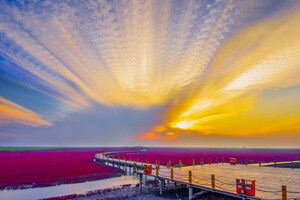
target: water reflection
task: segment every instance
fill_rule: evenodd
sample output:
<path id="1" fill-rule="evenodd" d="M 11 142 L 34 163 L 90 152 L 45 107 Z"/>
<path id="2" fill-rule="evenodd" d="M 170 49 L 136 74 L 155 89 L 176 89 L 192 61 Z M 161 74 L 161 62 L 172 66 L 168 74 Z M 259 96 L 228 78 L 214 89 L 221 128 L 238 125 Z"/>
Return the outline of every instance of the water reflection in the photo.
<path id="1" fill-rule="evenodd" d="M 47 198 L 72 194 L 76 194 L 87 193 L 85 192 L 96 190 L 108 188 L 120 185 L 127 184 L 134 184 L 138 183 L 138 177 L 134 175 L 132 176 L 127 174 L 123 176 L 119 177 L 87 182 L 82 183 L 66 184 L 55 186 L 38 188 L 34 188 L 18 190 L 6 190 L 0 191 L 0 195 L 1 199 L 6 200 L 29 200 Z"/>

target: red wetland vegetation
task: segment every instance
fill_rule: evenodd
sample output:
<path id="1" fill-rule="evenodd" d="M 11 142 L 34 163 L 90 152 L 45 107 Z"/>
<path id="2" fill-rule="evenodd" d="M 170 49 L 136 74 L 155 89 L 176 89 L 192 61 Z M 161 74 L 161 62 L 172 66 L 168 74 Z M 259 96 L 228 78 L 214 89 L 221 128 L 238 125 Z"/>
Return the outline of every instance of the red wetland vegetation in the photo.
<path id="1" fill-rule="evenodd" d="M 1 176 L 0 183 L 0 189 L 12 189 L 51 186 L 61 184 L 82 182 L 102 179 L 119 176 L 123 174 L 122 170 L 102 165 L 93 161 L 95 153 L 118 151 L 126 151 L 126 148 L 78 148 L 76 149 L 57 149 L 33 151 L 0 152 L 0 172 Z M 195 159 L 195 164 L 199 164 L 202 158 L 205 163 L 209 163 L 211 158 L 212 164 L 217 161 L 221 162 L 223 157 L 225 162 L 229 162 L 229 158 L 233 157 L 237 159 L 238 163 L 244 163 L 246 158 L 250 164 L 261 161 L 266 162 L 283 161 L 300 160 L 300 149 L 222 149 L 190 148 L 145 148 L 148 152 L 137 154 L 120 155 L 121 158 L 143 161 L 148 161 L 153 164 L 158 160 L 162 165 L 166 165 L 169 160 L 173 163 L 171 165 L 178 164 L 180 159 L 184 165 L 192 165 L 192 160 Z M 118 158 L 119 156 L 113 156 Z"/>
<path id="2" fill-rule="evenodd" d="M 147 152 L 142 154 L 136 154 L 122 155 L 119 157 L 123 159 L 123 158 L 135 160 L 152 163 L 156 163 L 157 160 L 163 165 L 167 165 L 167 163 L 170 159 L 172 165 L 177 164 L 181 161 L 185 166 L 192 165 L 192 161 L 194 158 L 196 166 L 200 164 L 201 159 L 207 164 L 211 161 L 212 163 L 221 162 L 224 157 L 224 162 L 229 162 L 229 158 L 236 158 L 239 164 L 244 164 L 247 158 L 248 163 L 268 162 L 281 161 L 289 161 L 300 160 L 300 149 L 249 149 L 245 148 L 239 149 L 229 149 L 194 148 L 147 148 Z M 113 156 L 116 158 L 119 156 Z"/>
<path id="3" fill-rule="evenodd" d="M 110 151 L 117 151 L 120 149 L 114 148 L 109 148 L 87 149 L 81 148 L 83 149 L 67 149 L 53 150 L 31 151 L 0 152 L 0 172 L 1 176 L 0 181 L 0 189 L 11 189 L 35 187 L 42 187 L 68 183 L 75 183 L 96 180 L 119 176 L 123 174 L 122 170 L 98 164 L 93 161 L 95 153 Z"/>

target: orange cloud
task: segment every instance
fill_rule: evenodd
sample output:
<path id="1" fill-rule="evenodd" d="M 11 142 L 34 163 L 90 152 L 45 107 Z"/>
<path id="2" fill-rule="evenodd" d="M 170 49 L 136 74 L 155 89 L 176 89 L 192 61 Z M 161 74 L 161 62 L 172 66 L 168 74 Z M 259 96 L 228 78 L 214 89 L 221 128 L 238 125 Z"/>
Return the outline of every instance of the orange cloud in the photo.
<path id="1" fill-rule="evenodd" d="M 140 135 L 137 137 L 138 139 L 155 140 L 173 140 L 178 138 L 178 137 L 175 133 L 167 132 L 166 134 L 162 133 L 148 132 L 150 133 L 146 133 L 142 135 Z"/>
<path id="2" fill-rule="evenodd" d="M 38 114 L 29 110 L 10 101 L 1 97 L 0 98 L 0 126 L 9 124 L 14 123 L 18 123 L 22 124 L 36 127 L 39 126 L 49 126 L 52 124 L 51 123 L 42 119 L 41 118 Z"/>

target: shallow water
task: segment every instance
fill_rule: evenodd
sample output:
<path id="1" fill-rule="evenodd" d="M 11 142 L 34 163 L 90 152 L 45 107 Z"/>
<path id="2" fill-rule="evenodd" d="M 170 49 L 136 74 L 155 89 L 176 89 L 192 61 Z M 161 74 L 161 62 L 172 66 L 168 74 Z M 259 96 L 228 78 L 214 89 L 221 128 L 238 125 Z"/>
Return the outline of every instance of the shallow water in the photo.
<path id="1" fill-rule="evenodd" d="M 36 188 L 12 190 L 4 190 L 0 191 L 0 200 L 31 200 L 47 198 L 67 195 L 72 194 L 80 194 L 95 190 L 103 189 L 126 184 L 135 184 L 139 181 L 137 176 L 125 175 L 124 176 L 106 179 L 101 180 L 70 184 L 64 184 L 55 186 Z"/>

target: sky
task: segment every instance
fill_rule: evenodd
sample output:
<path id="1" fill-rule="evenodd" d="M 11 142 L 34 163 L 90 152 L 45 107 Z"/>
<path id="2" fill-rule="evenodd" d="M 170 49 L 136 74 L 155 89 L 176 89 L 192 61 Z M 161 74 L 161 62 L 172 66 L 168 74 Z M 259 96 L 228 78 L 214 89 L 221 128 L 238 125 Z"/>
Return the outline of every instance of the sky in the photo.
<path id="1" fill-rule="evenodd" d="M 0 146 L 78 146 L 82 147 L 111 146 L 217 147 L 294 148 L 300 148 L 300 1 L 264 0 L 215 0 L 189 1 L 179 0 L 110 0 L 81 0 L 75 1 L 45 0 L 41 1 L 17 0 L 5 0 L 0 2 Z"/>

